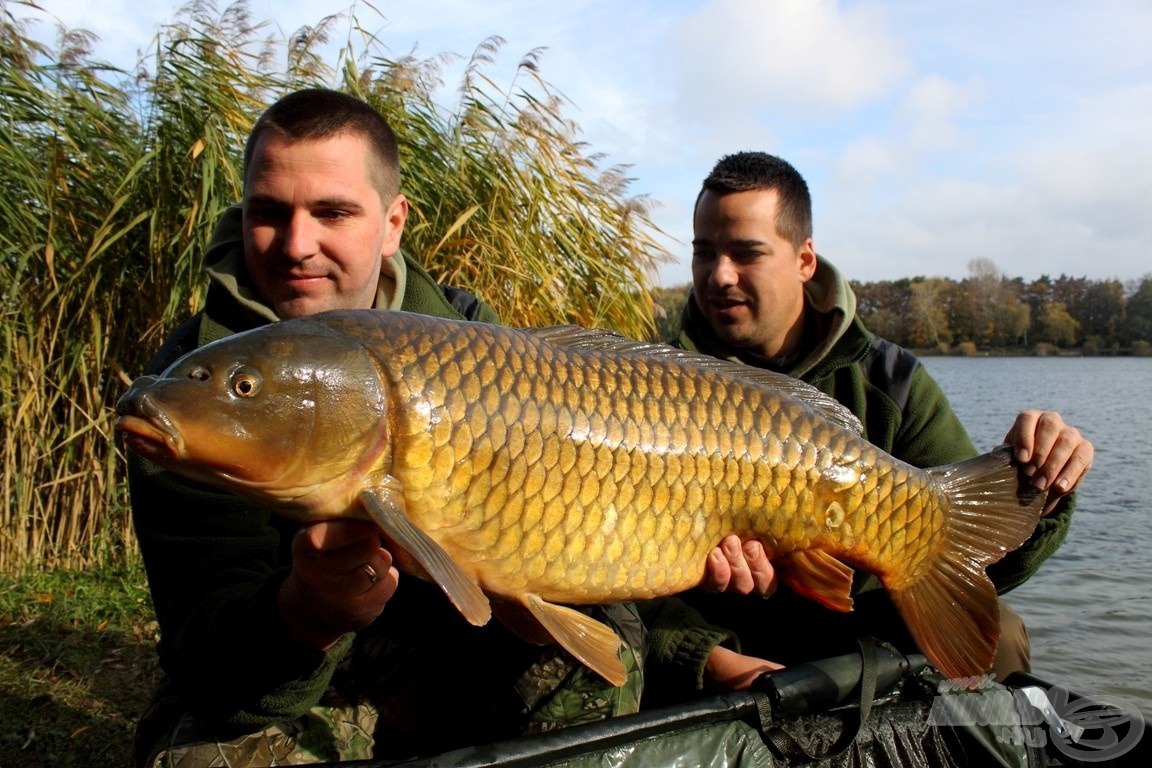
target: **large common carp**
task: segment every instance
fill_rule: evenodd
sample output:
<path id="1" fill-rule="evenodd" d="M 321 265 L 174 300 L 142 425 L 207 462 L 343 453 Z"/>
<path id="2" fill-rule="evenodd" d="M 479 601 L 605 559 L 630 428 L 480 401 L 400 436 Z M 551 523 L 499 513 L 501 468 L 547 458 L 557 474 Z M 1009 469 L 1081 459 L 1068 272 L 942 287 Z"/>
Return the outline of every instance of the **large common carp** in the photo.
<path id="1" fill-rule="evenodd" d="M 879 575 L 924 654 L 948 677 L 979 676 L 990 666 L 999 633 L 997 597 L 984 568 L 1024 542 L 1035 527 L 1043 501 L 1020 477 L 1006 449 L 944 468 L 922 470 L 896 460 L 861 438 L 857 420 L 836 402 L 791 377 L 575 328 L 521 330 L 388 311 L 335 311 L 265 326 L 206 345 L 178 360 L 159 377 L 141 377 L 120 400 L 118 425 L 131 449 L 173 471 L 233 492 L 302 522 L 341 517 L 370 518 L 379 524 L 400 568 L 436 581 L 470 623 L 485 624 L 491 617 L 489 594 L 525 611 L 572 654 L 616 685 L 625 680 L 614 633 L 566 605 L 650 598 L 686 590 L 700 583 L 709 551 L 730 532 L 761 541 L 784 583 L 832 608 L 850 611 L 851 564 Z"/>

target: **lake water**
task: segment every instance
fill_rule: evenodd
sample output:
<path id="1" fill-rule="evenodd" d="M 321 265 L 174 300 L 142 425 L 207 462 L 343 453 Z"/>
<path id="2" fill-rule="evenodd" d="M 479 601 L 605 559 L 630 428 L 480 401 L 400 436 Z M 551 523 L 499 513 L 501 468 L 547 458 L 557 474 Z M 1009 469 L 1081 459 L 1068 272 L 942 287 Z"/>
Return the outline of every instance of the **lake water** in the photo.
<path id="1" fill-rule="evenodd" d="M 1001 441 L 1019 411 L 1028 407 L 1057 410 L 1092 441 L 1096 449 L 1094 466 L 1082 484 L 1068 540 L 1031 580 L 1005 597 L 1026 620 L 1033 646 L 1033 674 L 1082 694 L 1119 696 L 1139 706 L 1146 716 L 1152 715 L 1152 536 L 1152 358 L 924 358 L 923 363 L 945 391 L 979 449 L 989 449 Z"/>

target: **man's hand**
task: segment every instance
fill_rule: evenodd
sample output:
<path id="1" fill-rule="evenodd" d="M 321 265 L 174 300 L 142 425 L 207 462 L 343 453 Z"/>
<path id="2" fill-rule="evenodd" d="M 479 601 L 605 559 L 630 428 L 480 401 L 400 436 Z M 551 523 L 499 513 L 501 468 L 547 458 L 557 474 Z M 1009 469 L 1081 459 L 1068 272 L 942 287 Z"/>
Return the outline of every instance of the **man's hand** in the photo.
<path id="1" fill-rule="evenodd" d="M 1094 446 L 1073 427 L 1065 423 L 1059 413 L 1049 411 L 1027 410 L 1020 413 L 1003 441 L 1013 446 L 1016 459 L 1021 463 L 1024 473 L 1032 478 L 1033 484 L 1038 490 L 1049 491 L 1043 514 L 1050 513 L 1062 497 L 1073 491 L 1091 467 L 1094 456 Z"/>
<path id="2" fill-rule="evenodd" d="M 325 651 L 345 633 L 365 628 L 380 615 L 397 588 L 399 575 L 393 566 L 391 554 L 382 548 L 377 526 L 366 521 L 350 520 L 333 520 L 306 526 L 299 531 L 292 541 L 293 569 L 279 590 L 278 605 L 280 616 L 295 640 L 306 647 Z"/>
<path id="3" fill-rule="evenodd" d="M 733 534 L 728 536 L 709 554 L 705 574 L 700 586 L 705 590 L 717 592 L 726 591 L 744 595 L 756 594 L 766 598 L 776 591 L 776 582 L 774 570 L 760 543 L 756 541 L 741 542 L 738 536 Z"/>
<path id="4" fill-rule="evenodd" d="M 758 677 L 765 672 L 782 669 L 782 665 L 755 657 L 745 655 L 717 645 L 708 656 L 704 671 L 704 687 L 706 691 L 714 693 L 747 690 Z"/>

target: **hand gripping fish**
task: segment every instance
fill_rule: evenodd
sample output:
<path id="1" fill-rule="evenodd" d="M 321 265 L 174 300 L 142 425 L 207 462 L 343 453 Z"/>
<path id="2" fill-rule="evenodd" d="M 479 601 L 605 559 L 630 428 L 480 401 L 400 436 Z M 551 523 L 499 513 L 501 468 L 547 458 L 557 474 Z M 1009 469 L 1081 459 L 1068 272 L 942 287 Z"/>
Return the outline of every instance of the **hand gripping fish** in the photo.
<path id="1" fill-rule="evenodd" d="M 489 596 L 539 625 L 575 657 L 617 686 L 626 678 L 614 632 L 568 605 L 655 598 L 690 589 L 701 581 L 709 551 L 728 533 L 761 541 L 783 583 L 835 610 L 851 610 L 851 564 L 878 575 L 925 655 L 949 678 L 979 676 L 990 667 L 999 632 L 996 592 L 984 569 L 1024 542 L 1036 525 L 1044 499 L 1021 478 L 1006 449 L 946 467 L 923 470 L 898 461 L 861 438 L 858 420 L 834 400 L 790 377 L 600 332 L 570 327 L 524 330 L 385 311 L 337 311 L 276 323 L 206 345 L 178 360 L 159 377 L 140 377 L 119 401 L 117 425 L 132 450 L 174 472 L 222 488 L 303 523 L 349 516 L 377 522 L 400 568 L 436 582 L 469 622 L 482 626 L 492 617 Z"/>

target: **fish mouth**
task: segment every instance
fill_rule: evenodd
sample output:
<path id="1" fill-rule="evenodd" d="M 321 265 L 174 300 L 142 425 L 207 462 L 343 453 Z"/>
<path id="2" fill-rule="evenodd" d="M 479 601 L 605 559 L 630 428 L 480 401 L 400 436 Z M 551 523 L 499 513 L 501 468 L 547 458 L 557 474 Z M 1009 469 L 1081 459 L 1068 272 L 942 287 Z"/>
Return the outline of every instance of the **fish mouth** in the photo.
<path id="1" fill-rule="evenodd" d="M 136 404 L 146 411 L 143 415 L 121 412 L 114 424 L 115 428 L 124 433 L 126 445 L 136 453 L 159 463 L 178 459 L 184 453 L 184 442 L 180 433 L 164 413 L 145 397 Z"/>

